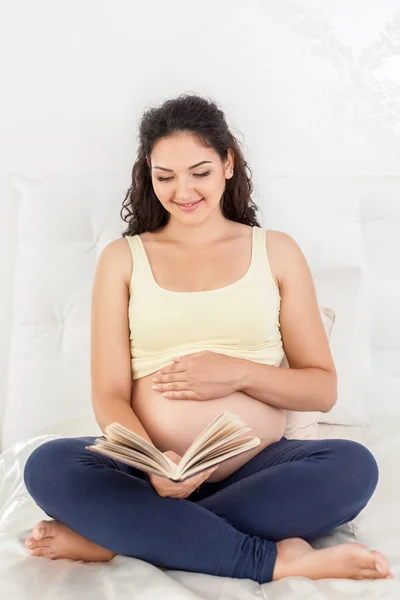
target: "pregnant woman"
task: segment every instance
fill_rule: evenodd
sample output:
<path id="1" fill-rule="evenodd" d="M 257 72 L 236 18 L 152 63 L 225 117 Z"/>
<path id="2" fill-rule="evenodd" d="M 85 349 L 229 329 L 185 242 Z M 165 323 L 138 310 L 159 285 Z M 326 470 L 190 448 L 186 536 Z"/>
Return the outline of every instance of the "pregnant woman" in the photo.
<path id="1" fill-rule="evenodd" d="M 138 156 L 133 168 L 131 185 L 123 203 L 128 230 L 104 248 L 97 265 L 93 288 L 91 331 L 91 372 L 93 409 L 101 431 L 114 420 L 131 429 L 177 462 L 200 431 L 225 410 L 238 415 L 262 441 L 261 446 L 228 460 L 215 469 L 179 483 L 157 477 L 85 449 L 97 436 L 53 439 L 40 445 L 29 455 L 23 475 L 28 492 L 51 519 L 38 522 L 26 542 L 31 556 L 105 562 L 119 554 L 138 558 L 160 567 L 266 582 L 293 575 L 311 578 L 391 578 L 388 561 L 381 553 L 354 542 L 315 551 L 308 542 L 355 518 L 369 501 L 378 483 L 378 466 L 368 448 L 352 440 L 289 440 L 284 437 L 286 410 L 329 412 L 337 398 L 337 379 L 308 264 L 296 241 L 284 232 L 262 229 L 256 218 L 257 207 L 251 199 L 252 185 L 240 146 L 228 128 L 223 111 L 213 103 L 195 95 L 182 95 L 146 112 L 141 120 Z M 291 369 L 278 368 L 285 352 Z"/>

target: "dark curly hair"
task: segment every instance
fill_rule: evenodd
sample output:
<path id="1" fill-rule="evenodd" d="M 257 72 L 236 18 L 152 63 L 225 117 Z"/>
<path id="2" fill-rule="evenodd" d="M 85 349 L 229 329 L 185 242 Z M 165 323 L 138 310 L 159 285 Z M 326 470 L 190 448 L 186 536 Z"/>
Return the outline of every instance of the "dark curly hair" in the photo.
<path id="1" fill-rule="evenodd" d="M 224 216 L 230 220 L 252 226 L 260 226 L 255 215 L 258 208 L 251 198 L 253 187 L 251 180 L 251 171 L 245 160 L 238 141 L 229 130 L 224 113 L 215 103 L 196 94 L 182 94 L 175 98 L 167 100 L 159 107 L 151 108 L 144 113 L 139 127 L 139 144 L 136 161 L 133 166 L 131 186 L 127 191 L 120 214 L 123 220 L 128 223 L 128 227 L 121 237 L 136 235 L 147 231 L 151 232 L 163 227 L 168 223 L 170 216 L 156 196 L 153 188 L 150 169 L 146 157 L 150 158 L 151 153 L 157 141 L 178 133 L 190 133 L 205 147 L 214 149 L 223 162 L 228 156 L 229 146 L 234 154 L 234 176 L 228 179 L 221 200 L 221 209 Z M 246 174 L 246 169 L 250 171 L 250 176 Z M 123 214 L 125 208 L 128 214 Z"/>

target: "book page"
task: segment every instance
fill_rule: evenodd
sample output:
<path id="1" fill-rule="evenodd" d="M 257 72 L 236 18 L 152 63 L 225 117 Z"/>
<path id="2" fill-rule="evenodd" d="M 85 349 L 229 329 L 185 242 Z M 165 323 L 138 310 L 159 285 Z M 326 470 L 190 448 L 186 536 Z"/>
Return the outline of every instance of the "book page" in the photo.
<path id="1" fill-rule="evenodd" d="M 204 450 L 212 446 L 220 440 L 224 440 L 232 435 L 237 436 L 241 435 L 252 430 L 248 427 L 241 427 L 236 424 L 226 424 L 223 428 L 214 434 L 205 442 L 204 442 L 199 450 Z"/>
<path id="2" fill-rule="evenodd" d="M 204 449 L 215 442 L 216 440 L 221 439 L 229 435 L 234 432 L 244 432 L 250 430 L 243 422 L 238 421 L 230 422 L 229 421 L 217 428 L 198 448 L 198 450 Z"/>
<path id="3" fill-rule="evenodd" d="M 260 444 L 260 438 L 253 438 L 251 441 L 247 442 L 245 446 L 235 449 L 231 451 L 227 454 L 222 456 L 218 456 L 205 462 L 201 464 L 197 464 L 192 467 L 177 479 L 178 481 L 182 481 L 194 475 L 196 475 L 208 469 L 217 464 L 220 464 L 233 457 L 238 455 L 249 451 L 256 447 Z"/>
<path id="4" fill-rule="evenodd" d="M 171 465 L 175 465 L 173 462 L 155 447 L 129 429 L 123 426 L 119 422 L 115 422 L 105 427 L 105 438 L 111 443 L 117 444 L 121 446 L 137 450 L 152 458 L 165 469 L 171 469 Z M 103 445 L 104 441 L 100 438 L 99 443 Z M 97 442 L 99 438 L 95 441 Z"/>
<path id="5" fill-rule="evenodd" d="M 128 447 L 141 448 L 139 449 L 148 455 L 160 452 L 145 440 L 131 431 L 125 428 L 118 423 L 114 423 L 105 427 L 105 437 L 110 441 Z"/>
<path id="6" fill-rule="evenodd" d="M 109 442 L 103 442 L 100 444 L 88 446 L 86 448 L 93 450 L 105 455 L 110 455 L 111 452 L 115 456 L 119 456 L 122 461 L 126 458 L 131 458 L 129 459 L 140 461 L 141 463 L 156 467 L 161 470 L 164 470 L 162 466 L 160 466 L 158 462 L 152 458 L 145 455 L 142 452 L 125 447 L 120 446 Z"/>
<path id="7" fill-rule="evenodd" d="M 258 440 L 261 444 L 261 440 L 257 437 L 253 436 L 239 437 L 235 432 L 224 439 L 216 441 L 213 445 L 208 447 L 194 456 L 185 466 L 182 470 L 183 473 L 195 465 L 204 463 L 207 460 L 215 456 L 222 456 L 229 451 L 231 447 L 239 448 L 252 440 Z"/>
<path id="8" fill-rule="evenodd" d="M 105 436 L 109 441 L 134 448 L 138 448 L 148 455 L 153 455 L 159 453 L 160 451 L 145 440 L 127 428 L 123 427 L 119 422 L 115 422 L 105 427 Z"/>
<path id="9" fill-rule="evenodd" d="M 217 430 L 222 426 L 229 420 L 232 421 L 239 417 L 225 411 L 207 426 L 197 437 L 192 443 L 187 450 L 187 453 L 195 447 L 200 447 L 203 441 L 207 439 Z"/>
<path id="10" fill-rule="evenodd" d="M 218 432 L 209 439 L 196 453 L 191 456 L 186 453 L 180 462 L 180 467 L 183 472 L 186 468 L 190 467 L 209 452 L 211 452 L 216 448 L 223 446 L 232 440 L 251 430 L 249 427 L 240 427 L 228 424 L 223 430 Z"/>
<path id="11" fill-rule="evenodd" d="M 100 444 L 96 446 L 86 446 L 85 448 L 89 449 L 95 452 L 109 457 L 118 460 L 143 471 L 150 472 L 156 475 L 161 476 L 170 477 L 170 472 L 166 472 L 161 468 L 159 464 L 140 453 L 132 450 L 127 449 L 130 453 L 128 454 L 124 452 L 116 451 L 110 448 L 101 447 Z"/>
<path id="12" fill-rule="evenodd" d="M 194 455 L 207 444 L 209 439 L 215 435 L 218 438 L 225 433 L 225 427 L 227 427 L 229 431 L 245 424 L 238 416 L 228 412 L 224 412 L 207 427 L 192 443 L 186 451 L 179 464 L 179 468 L 183 468 Z"/>
<path id="13" fill-rule="evenodd" d="M 191 465 L 187 465 L 186 469 L 183 471 L 187 470 L 193 466 L 202 464 L 209 460 L 219 456 L 223 457 L 225 454 L 229 453 L 232 449 L 240 448 L 247 445 L 247 443 L 260 438 L 258 438 L 251 436 L 247 436 L 246 438 L 240 439 L 235 439 L 225 444 L 221 445 L 217 444 L 213 450 L 208 451 L 201 457 L 197 457 L 193 460 Z"/>

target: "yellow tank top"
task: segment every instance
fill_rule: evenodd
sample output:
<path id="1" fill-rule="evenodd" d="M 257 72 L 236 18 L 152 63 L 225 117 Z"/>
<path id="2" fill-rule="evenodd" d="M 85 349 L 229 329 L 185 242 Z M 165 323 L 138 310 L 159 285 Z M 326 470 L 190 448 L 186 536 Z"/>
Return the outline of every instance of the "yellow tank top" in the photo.
<path id="1" fill-rule="evenodd" d="M 243 277 L 230 285 L 211 290 L 194 292 L 176 292 L 163 288 L 155 281 L 145 248 L 139 235 L 126 236 L 133 256 L 133 270 L 130 284 L 129 315 L 131 362 L 134 380 L 153 373 L 163 367 L 173 363 L 172 358 L 206 350 L 279 367 L 284 355 L 279 319 L 281 297 L 270 268 L 266 247 L 266 229 L 254 226 L 252 232 L 252 253 L 250 267 Z"/>

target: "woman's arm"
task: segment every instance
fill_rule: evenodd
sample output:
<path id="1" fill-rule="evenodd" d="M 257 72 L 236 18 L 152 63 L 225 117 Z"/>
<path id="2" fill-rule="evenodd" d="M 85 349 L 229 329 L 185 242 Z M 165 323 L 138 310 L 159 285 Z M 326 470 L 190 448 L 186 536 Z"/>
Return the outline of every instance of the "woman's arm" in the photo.
<path id="1" fill-rule="evenodd" d="M 242 370 L 242 382 L 239 389 L 256 399 L 278 408 L 295 411 L 312 411 L 329 412 L 336 402 L 336 376 L 332 373 L 325 370 L 316 368 L 288 369 L 257 363 L 243 359 L 236 359 L 243 364 L 238 364 L 238 368 Z"/>
<path id="2" fill-rule="evenodd" d="M 129 262 L 128 255 L 131 256 L 126 240 L 122 238 L 113 241 L 104 248 L 98 260 L 92 292 L 91 317 L 91 375 L 92 403 L 97 423 L 103 432 L 105 426 L 115 421 L 130 429 L 150 443 L 154 445 L 140 421 L 131 408 L 131 396 L 132 376 L 130 350 L 128 309 L 129 297 Z"/>
<path id="3" fill-rule="evenodd" d="M 283 343 L 290 369 L 261 364 L 242 359 L 234 359 L 241 375 L 240 389 L 255 398 L 273 406 L 289 410 L 329 412 L 336 402 L 337 396 L 337 376 L 327 337 L 320 314 L 313 279 L 305 257 L 295 240 L 287 234 L 277 231 L 269 231 L 270 240 L 268 251 L 279 275 L 279 284 L 281 297 L 280 322 Z"/>

